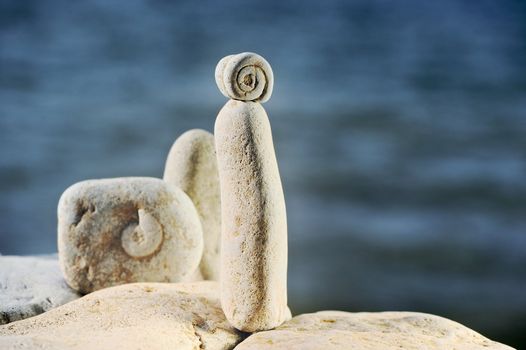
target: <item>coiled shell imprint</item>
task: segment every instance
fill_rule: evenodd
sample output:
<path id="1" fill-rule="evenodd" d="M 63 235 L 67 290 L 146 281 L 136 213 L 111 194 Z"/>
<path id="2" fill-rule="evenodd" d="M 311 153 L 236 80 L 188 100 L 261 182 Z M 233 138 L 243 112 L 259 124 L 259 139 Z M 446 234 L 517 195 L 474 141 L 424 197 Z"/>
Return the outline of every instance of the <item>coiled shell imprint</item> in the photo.
<path id="1" fill-rule="evenodd" d="M 123 248 L 129 256 L 138 258 L 147 256 L 154 253 L 161 245 L 163 238 L 162 228 L 158 221 L 150 214 L 143 209 L 139 209 L 138 212 L 139 222 L 130 224 L 123 232 L 121 237 L 121 241 Z"/>
<path id="2" fill-rule="evenodd" d="M 232 99 L 244 101 L 254 101 L 263 103 L 269 100 L 272 93 L 274 80 L 272 70 L 268 62 L 262 57 L 254 53 L 248 52 L 227 56 L 220 60 L 216 68 L 215 75 L 216 82 L 222 94 L 227 97 Z"/>

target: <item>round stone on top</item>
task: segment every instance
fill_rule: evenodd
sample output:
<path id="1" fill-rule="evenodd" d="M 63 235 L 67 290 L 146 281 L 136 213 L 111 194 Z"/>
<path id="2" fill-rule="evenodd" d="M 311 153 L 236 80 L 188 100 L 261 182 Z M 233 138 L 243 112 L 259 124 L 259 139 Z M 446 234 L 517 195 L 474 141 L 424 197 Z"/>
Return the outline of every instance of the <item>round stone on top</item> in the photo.
<path id="1" fill-rule="evenodd" d="M 219 89 L 224 96 L 232 99 L 244 101 L 265 102 L 269 100 L 272 93 L 274 80 L 272 69 L 267 61 L 259 55 L 249 52 L 226 56 L 220 60 L 215 71 L 215 78 Z"/>

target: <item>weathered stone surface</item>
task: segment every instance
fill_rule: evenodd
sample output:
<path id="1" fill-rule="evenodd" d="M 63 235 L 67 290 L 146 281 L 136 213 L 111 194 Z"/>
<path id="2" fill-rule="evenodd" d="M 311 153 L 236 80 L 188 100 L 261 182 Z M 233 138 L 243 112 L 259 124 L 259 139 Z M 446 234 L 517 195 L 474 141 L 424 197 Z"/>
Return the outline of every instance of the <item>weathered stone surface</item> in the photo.
<path id="1" fill-rule="evenodd" d="M 242 335 L 227 322 L 220 306 L 217 282 L 203 282 L 170 284 L 158 283 L 140 283 L 123 285 L 98 291 L 36 317 L 0 327 L 0 348 L 5 350 L 24 349 L 54 350 L 107 349 L 117 350 L 144 349 L 212 350 L 217 349 L 231 349 L 241 340 Z"/>
<path id="2" fill-rule="evenodd" d="M 255 101 L 263 103 L 269 100 L 273 90 L 274 80 L 272 68 L 264 58 L 254 53 L 248 52 L 227 56 L 220 60 L 215 71 L 215 78 L 219 89 L 224 96 L 228 98 L 244 101 Z"/>
<path id="3" fill-rule="evenodd" d="M 166 163 L 163 179 L 167 182 L 181 188 L 192 200 L 200 216 L 203 231 L 204 247 L 202 258 L 199 267 L 200 276 L 207 280 L 219 280 L 220 270 L 221 219 L 221 209 L 219 181 L 215 148 L 213 135 L 205 130 L 194 129 L 186 132 L 177 139 L 170 150 Z"/>
<path id="4" fill-rule="evenodd" d="M 4 324 L 34 316 L 79 298 L 78 294 L 67 285 L 60 271 L 57 256 L 24 257 L 20 256 L 0 256 L 0 324 Z"/>
<path id="5" fill-rule="evenodd" d="M 203 243 L 202 230 L 197 212 L 192 202 L 183 191 L 159 179 L 151 178 L 118 178 L 114 179 L 90 180 L 77 183 L 66 190 L 59 201 L 58 212 L 58 242 L 60 266 L 69 285 L 80 292 L 84 293 L 119 284 L 134 282 L 176 282 L 181 281 L 196 270 L 202 255 Z"/>
<path id="6" fill-rule="evenodd" d="M 270 123 L 264 109 L 259 103 L 229 100 L 219 113 L 215 125 L 215 134 L 221 192 L 222 224 L 221 279 L 223 309 L 229 321 L 238 329 L 251 332 L 274 328 L 282 323 L 287 317 L 287 228 L 285 202 L 273 145 Z"/>
<path id="7" fill-rule="evenodd" d="M 508 350 L 513 348 L 490 340 L 470 329 L 456 322 L 434 315 L 410 312 L 351 313 L 336 311 L 324 311 L 315 313 L 299 315 L 274 330 L 253 334 L 234 349 L 239 350 L 263 350 L 267 349 L 278 350 L 309 349 L 338 350 L 351 349 L 355 350 L 444 349 L 479 349 Z"/>

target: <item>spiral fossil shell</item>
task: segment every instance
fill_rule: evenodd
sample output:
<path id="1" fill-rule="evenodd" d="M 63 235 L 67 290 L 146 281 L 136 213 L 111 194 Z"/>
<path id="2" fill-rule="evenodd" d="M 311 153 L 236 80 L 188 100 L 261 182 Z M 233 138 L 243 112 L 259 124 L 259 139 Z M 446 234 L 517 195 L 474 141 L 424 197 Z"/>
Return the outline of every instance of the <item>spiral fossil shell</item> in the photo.
<path id="1" fill-rule="evenodd" d="M 272 93 L 274 80 L 272 69 L 268 62 L 262 56 L 249 52 L 226 56 L 220 60 L 216 68 L 215 75 L 216 82 L 222 94 L 227 97 L 232 99 L 244 101 L 267 102 L 270 98 Z"/>
<path id="2" fill-rule="evenodd" d="M 163 239 L 162 227 L 156 219 L 144 209 L 138 209 L 138 223 L 132 223 L 124 229 L 121 238 L 122 246 L 126 253 L 132 257 L 141 258 L 152 254 L 161 246 Z"/>

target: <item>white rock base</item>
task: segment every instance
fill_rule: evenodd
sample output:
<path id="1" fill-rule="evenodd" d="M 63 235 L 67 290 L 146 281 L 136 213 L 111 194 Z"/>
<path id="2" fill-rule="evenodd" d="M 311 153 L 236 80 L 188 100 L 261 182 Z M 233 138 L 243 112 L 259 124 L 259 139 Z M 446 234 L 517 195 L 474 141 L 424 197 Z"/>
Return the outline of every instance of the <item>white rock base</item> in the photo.
<path id="1" fill-rule="evenodd" d="M 470 329 L 456 322 L 438 316 L 422 313 L 406 312 L 352 313 L 337 311 L 324 311 L 315 313 L 299 315 L 274 330 L 257 333 L 250 336 L 234 349 L 239 350 L 279 350 L 312 350 L 316 349 L 331 350 L 362 350 L 439 349 L 500 350 L 513 349 L 507 346 L 490 340 Z"/>
<path id="2" fill-rule="evenodd" d="M 51 349 L 55 350 L 102 349 L 122 350 L 139 349 L 158 350 L 173 349 L 183 350 L 206 349 L 231 349 L 242 340 L 242 335 L 227 322 L 219 303 L 219 287 L 216 282 L 204 282 L 167 284 L 161 283 L 140 283 L 128 284 L 101 290 L 33 318 L 6 325 L 0 327 L 0 349 Z"/>

